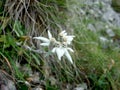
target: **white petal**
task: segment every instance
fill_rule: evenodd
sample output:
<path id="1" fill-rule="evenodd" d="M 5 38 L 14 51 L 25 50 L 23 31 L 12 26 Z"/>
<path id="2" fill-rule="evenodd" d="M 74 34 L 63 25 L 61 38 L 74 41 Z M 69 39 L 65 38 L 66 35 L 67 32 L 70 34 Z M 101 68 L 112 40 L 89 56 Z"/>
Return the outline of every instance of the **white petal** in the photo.
<path id="1" fill-rule="evenodd" d="M 56 48 L 56 52 L 59 60 L 61 60 L 61 55 L 60 54 L 61 52 L 59 48 Z"/>
<path id="2" fill-rule="evenodd" d="M 65 55 L 72 64 L 73 64 L 73 63 L 72 59 L 68 51 L 66 49 L 65 54 Z"/>
<path id="3" fill-rule="evenodd" d="M 66 36 L 67 40 L 72 41 L 75 36 Z"/>
<path id="4" fill-rule="evenodd" d="M 60 48 L 56 48 L 56 52 L 59 60 L 61 60 L 62 55 L 63 57 L 64 51 L 63 49 L 59 47 Z"/>
<path id="5" fill-rule="evenodd" d="M 42 43 L 39 45 L 44 46 L 49 46 L 49 43 Z"/>
<path id="6" fill-rule="evenodd" d="M 66 43 L 70 45 L 71 43 L 72 42 L 67 40 Z"/>
<path id="7" fill-rule="evenodd" d="M 67 48 L 69 51 L 74 52 L 74 50 L 70 48 Z"/>
<path id="8" fill-rule="evenodd" d="M 61 56 L 63 56 L 65 52 L 65 48 L 62 47 L 60 48 L 61 52 Z"/>
<path id="9" fill-rule="evenodd" d="M 52 49 L 52 52 L 55 53 L 56 49 L 56 47 Z"/>
<path id="10" fill-rule="evenodd" d="M 38 39 L 43 41 L 44 42 L 50 42 L 50 40 L 44 37 L 33 37 L 33 39 Z"/>
<path id="11" fill-rule="evenodd" d="M 66 32 L 65 30 L 64 30 L 59 33 L 60 34 L 62 34 Z"/>
<path id="12" fill-rule="evenodd" d="M 52 37 L 52 35 L 48 29 L 48 36 L 50 40 Z"/>
<path id="13" fill-rule="evenodd" d="M 67 34 L 68 33 L 63 33 L 63 36 L 66 36 Z"/>
<path id="14" fill-rule="evenodd" d="M 67 34 L 65 30 L 61 32 L 58 34 L 61 36 L 66 36 Z"/>
<path id="15" fill-rule="evenodd" d="M 71 44 L 72 41 L 75 36 L 66 36 L 67 40 L 67 43 L 70 44 Z"/>

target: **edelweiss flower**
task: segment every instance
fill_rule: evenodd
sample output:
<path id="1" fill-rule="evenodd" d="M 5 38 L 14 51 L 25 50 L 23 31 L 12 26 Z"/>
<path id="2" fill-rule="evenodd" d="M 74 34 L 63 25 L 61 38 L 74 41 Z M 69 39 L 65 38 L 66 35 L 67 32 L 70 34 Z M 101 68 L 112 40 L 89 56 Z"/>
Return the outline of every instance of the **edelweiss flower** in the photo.
<path id="1" fill-rule="evenodd" d="M 61 60 L 62 56 L 65 55 L 69 61 L 73 64 L 72 58 L 69 53 L 68 51 L 74 52 L 70 47 L 69 49 L 68 44 L 71 44 L 72 41 L 75 36 L 71 35 L 67 35 L 66 31 L 65 30 L 60 33 L 59 34 L 59 35 L 62 40 L 60 41 L 56 41 L 56 39 L 52 37 L 52 35 L 48 30 L 48 38 L 43 37 L 39 36 L 41 37 L 35 37 L 32 39 L 38 39 L 42 41 L 42 42 L 44 42 L 39 45 L 46 46 L 50 46 L 52 44 L 54 46 L 55 46 L 52 50 L 52 52 L 57 54 L 58 59 Z"/>
<path id="2" fill-rule="evenodd" d="M 43 46 L 49 46 L 50 44 L 50 42 L 55 42 L 56 41 L 55 38 L 53 38 L 51 33 L 48 31 L 48 38 L 42 37 L 41 36 L 37 37 L 33 37 L 33 39 L 38 39 L 42 41 L 44 42 L 39 45 Z"/>
<path id="3" fill-rule="evenodd" d="M 66 31 L 65 30 L 60 33 L 58 34 L 64 39 L 62 40 L 68 44 L 71 44 L 72 41 L 75 36 L 71 35 L 67 35 Z"/>
<path id="4" fill-rule="evenodd" d="M 70 62 L 73 63 L 72 59 L 68 51 L 68 50 L 72 52 L 74 52 L 71 48 L 59 46 L 60 47 L 56 47 L 52 49 L 52 52 L 57 54 L 59 60 L 61 60 L 61 58 L 64 54 Z"/>

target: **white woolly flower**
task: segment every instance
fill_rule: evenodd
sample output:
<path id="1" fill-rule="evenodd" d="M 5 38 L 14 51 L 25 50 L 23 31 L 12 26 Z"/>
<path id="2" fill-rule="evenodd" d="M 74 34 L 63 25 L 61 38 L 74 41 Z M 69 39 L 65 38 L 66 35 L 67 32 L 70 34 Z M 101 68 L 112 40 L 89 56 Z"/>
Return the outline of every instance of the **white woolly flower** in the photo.
<path id="1" fill-rule="evenodd" d="M 65 30 L 61 32 L 58 34 L 62 37 L 63 41 L 67 43 L 67 44 L 71 44 L 72 41 L 75 36 L 71 35 L 67 35 L 66 31 Z"/>
<path id="2" fill-rule="evenodd" d="M 64 54 L 66 56 L 69 61 L 73 64 L 72 58 L 71 57 L 68 51 L 68 50 L 72 52 L 74 52 L 71 48 L 59 46 L 60 47 L 54 47 L 52 50 L 52 52 L 57 54 L 59 60 L 61 60 L 61 58 Z"/>
<path id="3" fill-rule="evenodd" d="M 71 44 L 72 41 L 75 36 L 64 36 L 63 39 L 67 44 Z"/>
<path id="4" fill-rule="evenodd" d="M 50 42 L 55 42 L 56 41 L 55 38 L 53 38 L 51 33 L 48 31 L 48 38 L 42 37 L 41 36 L 37 37 L 33 37 L 33 39 L 38 39 L 42 41 L 44 42 L 39 45 L 43 46 L 49 46 L 50 44 Z"/>
<path id="5" fill-rule="evenodd" d="M 52 35 L 48 30 L 48 38 L 43 37 L 39 36 L 41 37 L 35 37 L 32 39 L 37 39 L 43 41 L 41 42 L 44 42 L 39 45 L 46 46 L 50 46 L 52 44 L 54 46 L 55 46 L 51 51 L 54 53 L 56 53 L 59 60 L 61 60 L 62 56 L 64 56 L 65 55 L 68 60 L 73 64 L 72 58 L 69 53 L 69 51 L 72 52 L 74 52 L 73 49 L 69 48 L 68 45 L 71 44 L 72 41 L 75 36 L 71 35 L 67 35 L 66 31 L 65 30 L 61 32 L 60 31 L 59 35 L 62 40 L 60 41 L 58 40 L 57 42 L 56 39 L 52 37 Z"/>

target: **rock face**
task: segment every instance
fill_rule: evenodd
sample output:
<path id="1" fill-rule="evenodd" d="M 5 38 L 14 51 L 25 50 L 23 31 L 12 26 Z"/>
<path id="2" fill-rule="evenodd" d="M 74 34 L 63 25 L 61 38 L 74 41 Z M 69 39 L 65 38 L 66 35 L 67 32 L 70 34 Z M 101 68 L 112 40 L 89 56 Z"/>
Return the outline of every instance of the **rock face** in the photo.
<path id="1" fill-rule="evenodd" d="M 111 6 L 112 6 L 115 11 L 120 13 L 120 0 L 112 0 Z"/>
<path id="2" fill-rule="evenodd" d="M 117 10 L 119 10 L 120 10 L 120 0 L 111 0 L 113 1 L 109 0 L 85 0 L 84 3 L 87 7 L 87 9 L 83 9 L 80 11 L 84 11 L 85 15 L 86 14 L 85 16 L 89 19 L 94 19 L 96 21 L 95 24 L 95 25 L 92 26 L 93 29 L 93 26 L 95 26 L 95 27 L 97 30 L 102 28 L 100 27 L 102 26 L 104 30 L 105 26 L 104 26 L 101 24 L 105 23 L 103 24 L 106 25 L 105 24 L 111 27 L 114 27 L 112 26 L 117 27 L 115 26 L 120 27 L 120 13 L 118 13 L 118 11 L 116 13 L 116 9 L 113 8 L 116 7 L 117 7 Z M 98 24 L 96 28 L 96 25 L 98 23 L 99 23 L 99 26 Z M 87 11 L 87 15 L 86 13 Z"/>
<path id="3" fill-rule="evenodd" d="M 103 47 L 111 47 L 115 49 L 120 47 L 119 39 L 114 37 L 117 37 L 115 36 L 120 37 L 119 31 L 120 25 L 120 0 L 82 0 L 83 7 L 78 11 L 80 11 L 80 15 L 84 17 L 81 17 L 82 20 L 88 20 L 88 22 L 87 26 L 88 30 L 95 32 L 99 32 L 100 34 L 100 42 L 104 43 L 103 44 Z M 91 21 L 93 22 L 89 22 L 89 20 Z M 116 39 L 118 40 L 113 40 Z"/>
<path id="4" fill-rule="evenodd" d="M 13 82 L 11 78 L 10 80 L 11 76 L 10 78 L 9 75 L 3 71 L 1 69 L 0 72 L 0 90 L 16 90 L 16 88 L 14 82 Z"/>

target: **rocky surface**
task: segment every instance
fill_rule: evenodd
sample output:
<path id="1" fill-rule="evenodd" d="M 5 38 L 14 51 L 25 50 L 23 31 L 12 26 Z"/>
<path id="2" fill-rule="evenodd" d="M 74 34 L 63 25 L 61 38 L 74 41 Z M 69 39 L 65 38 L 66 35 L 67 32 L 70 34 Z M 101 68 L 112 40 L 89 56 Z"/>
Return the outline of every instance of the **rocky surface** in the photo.
<path id="1" fill-rule="evenodd" d="M 6 71 L 0 70 L 0 90 L 16 90 L 15 84 L 10 75 L 5 72 Z"/>
<path id="2" fill-rule="evenodd" d="M 119 32 L 120 24 L 120 14 L 118 10 L 120 10 L 120 5 L 118 4 L 117 4 L 120 0 L 82 0 L 81 3 L 83 4 L 81 10 L 80 8 L 80 12 L 83 16 L 82 19 L 85 19 L 91 22 L 87 23 L 87 28 L 92 31 L 95 32 L 100 32 L 98 33 L 102 32 L 100 38 L 99 37 L 100 41 L 101 41 L 105 43 L 107 42 L 105 46 L 106 48 L 106 45 L 108 45 L 108 43 L 108 42 L 111 43 L 111 46 L 115 46 L 115 49 L 117 45 L 117 48 L 120 47 L 119 42 L 120 42 L 119 39 L 120 36 L 118 32 Z M 117 12 L 116 10 L 117 7 Z"/>
<path id="3" fill-rule="evenodd" d="M 86 16 L 91 17 L 99 22 L 99 25 L 101 21 L 102 22 L 109 26 L 115 26 L 120 27 L 119 23 L 120 25 L 120 13 L 116 12 L 113 8 L 111 4 L 112 4 L 111 0 L 85 0 L 87 1 L 83 3 L 88 7 L 87 11 L 86 12 L 86 8 L 85 11 L 83 8 L 82 12 L 83 10 L 85 14 L 87 12 L 87 14 Z M 98 30 L 99 28 L 98 26 L 98 28 L 96 27 Z"/>

